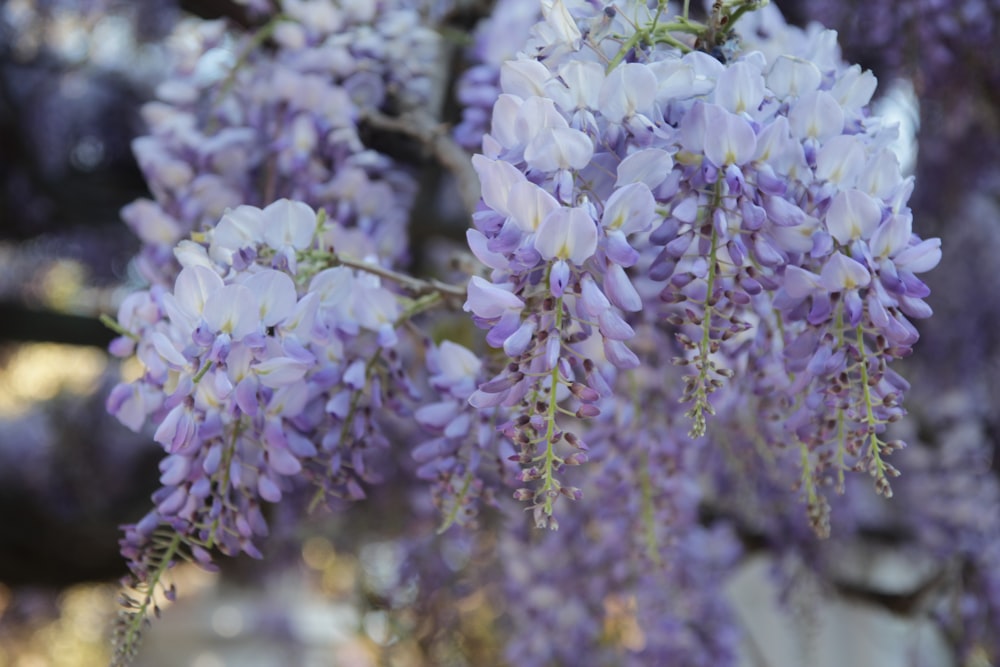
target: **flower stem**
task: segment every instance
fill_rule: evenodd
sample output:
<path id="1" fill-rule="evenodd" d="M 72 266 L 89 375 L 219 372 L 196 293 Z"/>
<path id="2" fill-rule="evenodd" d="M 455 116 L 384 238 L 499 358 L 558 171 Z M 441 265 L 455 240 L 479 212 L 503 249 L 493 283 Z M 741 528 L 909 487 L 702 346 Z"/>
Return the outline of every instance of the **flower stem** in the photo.
<path id="1" fill-rule="evenodd" d="M 863 328 L 860 322 L 856 328 L 856 341 L 861 359 L 859 363 L 865 412 L 865 422 L 868 429 L 868 452 L 874 466 L 873 475 L 876 481 L 876 491 L 887 498 L 892 496 L 892 491 L 886 478 L 886 466 L 881 457 L 881 441 L 876 430 L 879 421 L 874 415 L 867 363 L 864 345 Z"/>
<path id="2" fill-rule="evenodd" d="M 136 334 L 124 328 L 113 318 L 107 314 L 103 313 L 99 317 L 99 321 L 107 327 L 116 333 L 137 342 L 140 340 L 140 337 Z"/>
<path id="3" fill-rule="evenodd" d="M 554 449 L 554 441 L 556 430 L 556 416 L 558 412 L 557 397 L 557 388 L 559 381 L 559 368 L 557 362 L 550 372 L 549 400 L 547 408 L 545 441 L 546 447 L 543 466 L 543 475 L 544 483 L 540 492 L 544 498 L 544 514 L 551 517 L 554 498 L 552 491 L 557 491 L 557 483 L 554 477 L 554 469 L 557 459 Z M 558 297 L 555 306 L 555 320 L 554 327 L 555 335 L 560 335 L 562 324 L 562 317 L 563 297 Z"/>
<path id="4" fill-rule="evenodd" d="M 336 264 L 363 271 L 392 281 L 419 295 L 437 292 L 443 295 L 458 298 L 465 298 L 467 293 L 465 288 L 432 279 L 428 280 L 419 279 L 372 263 L 353 260 L 337 256 L 334 260 Z"/>
<path id="5" fill-rule="evenodd" d="M 658 566 L 662 564 L 656 533 L 655 508 L 653 501 L 653 493 L 649 467 L 648 452 L 643 451 L 641 455 L 641 464 L 639 468 L 639 472 L 642 502 L 642 518 L 646 534 L 647 554 L 652 562 Z"/>
<path id="6" fill-rule="evenodd" d="M 132 614 L 123 638 L 120 650 L 127 654 L 131 652 L 138 640 L 142 626 L 146 621 L 150 606 L 154 605 L 153 598 L 155 591 L 163 575 L 170 566 L 178 552 L 182 541 L 180 533 L 174 533 L 163 554 L 159 557 L 157 565 L 146 581 L 142 582 L 145 592 L 143 599 L 137 610 Z"/>

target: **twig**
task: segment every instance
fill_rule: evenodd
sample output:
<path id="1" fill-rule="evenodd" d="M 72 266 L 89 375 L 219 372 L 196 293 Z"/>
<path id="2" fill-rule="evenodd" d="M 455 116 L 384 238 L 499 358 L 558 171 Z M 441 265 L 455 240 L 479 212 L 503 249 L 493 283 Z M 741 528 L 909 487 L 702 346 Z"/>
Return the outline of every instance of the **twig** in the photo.
<path id="1" fill-rule="evenodd" d="M 338 264 L 367 272 L 395 282 L 410 290 L 416 295 L 422 295 L 436 292 L 449 297 L 465 299 L 467 295 L 466 288 L 433 279 L 427 280 L 416 278 L 375 264 L 338 257 Z"/>
<path id="2" fill-rule="evenodd" d="M 469 155 L 448 133 L 446 127 L 425 112 L 418 110 L 407 112 L 398 117 L 389 116 L 373 110 L 364 114 L 363 120 L 376 129 L 401 134 L 417 140 L 455 177 L 464 208 L 471 215 L 474 211 L 480 198 L 480 187 L 478 177 L 473 169 Z"/>

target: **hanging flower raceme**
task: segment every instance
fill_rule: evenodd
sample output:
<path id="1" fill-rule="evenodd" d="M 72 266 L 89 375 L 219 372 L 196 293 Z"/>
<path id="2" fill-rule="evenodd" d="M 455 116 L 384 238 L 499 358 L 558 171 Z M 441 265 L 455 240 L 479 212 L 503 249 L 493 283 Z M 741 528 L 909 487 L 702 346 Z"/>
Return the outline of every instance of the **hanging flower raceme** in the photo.
<path id="1" fill-rule="evenodd" d="M 641 363 L 627 343 L 633 334 L 628 313 L 654 311 L 682 345 L 675 362 L 686 369 L 683 397 L 694 438 L 707 434 L 716 394 L 740 373 L 737 391 L 746 391 L 744 377 L 759 378 L 752 391 L 771 394 L 776 426 L 765 437 L 776 445 L 792 435 L 811 461 L 870 471 L 884 494 L 894 470 L 882 457 L 900 445 L 882 441 L 881 432 L 902 413 L 899 403 L 905 384 L 886 364 L 908 353 L 917 336 L 908 318 L 929 316 L 926 287 L 915 275 L 934 267 L 940 257 L 939 242 L 913 236 L 906 202 L 912 187 L 888 146 L 895 133 L 866 109 L 876 85 L 872 74 L 841 63 L 833 32 L 809 40 L 784 24 L 747 36 L 742 49 L 727 41 L 727 56 L 708 55 L 705 32 L 692 41 L 677 39 L 692 23 L 660 21 L 661 11 L 638 3 L 596 13 L 582 5 L 543 2 L 543 17 L 521 55 L 501 67 L 499 94 L 482 154 L 473 160 L 483 185 L 483 206 L 468 237 L 474 253 L 492 269 L 491 280 L 474 279 L 467 307 L 489 331 L 488 342 L 504 349 L 512 363 L 473 396 L 473 403 L 519 405 L 524 479 L 541 479 L 541 490 L 521 494 L 551 510 L 539 497 L 556 489 L 549 462 L 561 463 L 552 446 L 559 438 L 560 390 L 580 381 L 588 396 L 601 390 L 584 376 L 588 362 L 574 348 L 599 335 L 606 358 L 623 370 Z M 709 25 L 722 26 L 740 9 L 721 3 Z M 597 409 L 583 406 L 574 416 L 587 417 Z M 658 281 L 658 299 L 644 286 Z"/>
<path id="2" fill-rule="evenodd" d="M 349 234 L 339 223 L 325 219 L 304 203 L 281 200 L 263 209 L 243 205 L 231 211 L 198 242 L 182 242 L 176 253 L 182 267 L 171 291 L 160 287 L 128 296 L 119 312 L 118 329 L 124 334 L 111 348 L 120 357 L 135 356 L 144 369 L 139 380 L 115 387 L 108 399 L 108 410 L 132 429 L 155 425 L 154 439 L 167 453 L 160 465 L 162 488 L 152 496 L 156 507 L 135 525 L 126 526 L 122 547 L 140 587 L 153 588 L 164 568 L 184 555 L 209 565 L 212 550 L 260 557 L 255 541 L 268 533 L 261 504 L 277 502 L 303 480 L 314 483 L 318 497 L 362 498 L 364 484 L 378 482 L 379 458 L 388 444 L 380 419 L 384 414 L 405 411 L 403 399 L 416 396 L 400 360 L 398 327 L 424 305 L 383 286 L 374 243 Z"/>
<path id="3" fill-rule="evenodd" d="M 391 114 L 431 105 L 435 94 L 432 75 L 437 64 L 439 37 L 423 24 L 417 10 L 395 2 L 363 2 L 344 5 L 286 0 L 256 34 L 228 27 L 224 21 L 182 23 L 172 41 L 173 72 L 157 89 L 157 99 L 142 108 L 149 134 L 135 140 L 133 148 L 154 197 L 125 206 L 122 217 L 144 242 L 138 265 L 148 280 L 170 283 L 179 268 L 171 255 L 173 246 L 192 232 L 210 228 L 226 210 L 242 204 L 265 205 L 283 196 L 325 209 L 330 217 L 377 240 L 380 255 L 397 262 L 406 256 L 404 232 L 417 185 L 411 173 L 386 156 L 365 146 L 359 125 L 371 114 Z"/>
<path id="4" fill-rule="evenodd" d="M 442 515 L 441 533 L 453 525 L 474 526 L 481 505 L 493 506 L 497 504 L 496 490 L 502 486 L 510 486 L 514 474 L 507 459 L 514 453 L 510 443 L 497 431 L 497 424 L 505 420 L 503 408 L 475 409 L 468 400 L 482 379 L 483 362 L 471 350 L 445 339 L 439 346 L 430 346 L 427 353 L 428 381 L 438 400 L 424 404 L 415 411 L 414 419 L 431 437 L 413 448 L 413 456 L 419 465 L 417 476 L 433 483 L 432 496 Z"/>

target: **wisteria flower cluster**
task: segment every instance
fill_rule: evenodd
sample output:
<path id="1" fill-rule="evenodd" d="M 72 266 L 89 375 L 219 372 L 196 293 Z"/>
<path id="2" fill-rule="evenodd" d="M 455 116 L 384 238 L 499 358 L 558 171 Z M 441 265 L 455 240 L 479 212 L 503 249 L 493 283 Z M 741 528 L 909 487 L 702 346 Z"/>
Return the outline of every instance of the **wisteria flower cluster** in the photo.
<path id="1" fill-rule="evenodd" d="M 282 199 L 262 209 L 246 205 L 233 209 L 198 243 L 187 241 L 176 252 L 181 267 L 171 291 L 160 286 L 130 295 L 121 305 L 117 326 L 123 334 L 111 347 L 117 356 L 137 356 L 144 373 L 135 383 L 117 385 L 108 398 L 108 410 L 135 431 L 148 422 L 156 426 L 153 438 L 167 454 L 160 465 L 162 488 L 152 497 L 157 507 L 134 525 L 126 527 L 122 548 L 146 597 L 133 602 L 143 613 L 163 569 L 183 555 L 210 565 L 211 551 L 260 557 L 255 540 L 268 534 L 261 503 L 277 503 L 298 479 L 312 482 L 320 499 L 327 496 L 352 499 L 364 497 L 362 482 L 378 477 L 378 451 L 389 446 L 379 422 L 383 411 L 403 411 L 403 392 L 413 393 L 397 350 L 399 325 L 427 304 L 409 300 L 386 288 L 378 274 L 378 259 L 371 239 L 355 247 L 341 223 L 323 218 L 306 204 Z M 369 271 L 350 268 L 350 256 L 374 262 Z M 123 631 L 134 634 L 138 627 L 132 622 Z"/>
<path id="2" fill-rule="evenodd" d="M 139 265 L 147 280 L 171 282 L 178 268 L 171 255 L 173 246 L 189 234 L 212 227 L 227 209 L 244 204 L 263 206 L 285 196 L 327 210 L 330 217 L 361 230 L 379 243 L 380 253 L 398 262 L 406 256 L 404 229 L 416 186 L 412 172 L 362 142 L 360 124 L 369 116 L 432 106 L 436 97 L 434 74 L 439 52 L 439 37 L 421 23 L 418 12 L 401 4 L 365 2 L 343 4 L 289 0 L 264 17 L 270 20 L 255 32 L 232 34 L 224 20 L 183 24 L 172 37 L 174 70 L 157 88 L 157 99 L 145 106 L 142 113 L 151 133 L 135 140 L 134 150 L 154 198 L 141 199 L 126 207 L 122 217 L 144 243 Z"/>
<path id="3" fill-rule="evenodd" d="M 817 530 L 827 531 L 815 480 L 833 469 L 840 485 L 845 467 L 870 471 L 884 495 L 895 469 L 882 458 L 899 445 L 882 441 L 885 425 L 901 416 L 899 398 L 907 386 L 886 364 L 907 354 L 918 336 L 908 318 L 929 316 L 926 286 L 915 277 L 938 263 L 940 241 L 914 237 L 906 201 L 912 188 L 887 145 L 894 133 L 864 111 L 876 84 L 871 74 L 839 63 L 833 33 L 773 57 L 754 50 L 724 63 L 703 52 L 655 42 L 658 26 L 634 30 L 656 16 L 643 5 L 616 12 L 603 36 L 585 35 L 564 5 L 555 3 L 538 26 L 526 57 L 505 63 L 484 156 L 474 159 L 482 180 L 485 210 L 476 216 L 470 246 L 493 271 L 491 284 L 472 282 L 468 309 L 491 328 L 487 341 L 500 346 L 514 360 L 499 379 L 480 388 L 495 401 L 523 402 L 526 415 L 540 398 L 551 403 L 544 441 L 549 450 L 562 433 L 554 418 L 558 385 L 577 386 L 568 366 L 581 357 L 572 346 L 599 334 L 605 357 L 622 370 L 641 363 L 626 343 L 634 335 L 625 314 L 658 309 L 663 324 L 673 327 L 684 351 L 675 361 L 686 369 L 684 397 L 695 438 L 707 433 L 706 417 L 717 410 L 711 396 L 735 374 L 740 378 L 727 399 L 739 402 L 749 393 L 766 399 L 760 410 L 776 428 L 762 427 L 760 435 L 776 447 L 790 440 L 801 446 L 804 482 Z M 645 252 L 656 252 L 641 279 L 663 284 L 655 301 L 644 304 L 628 273 Z M 590 374 L 577 396 L 591 398 L 602 390 Z M 538 427 L 528 426 L 525 445 L 542 441 Z M 549 493 L 556 482 L 547 468 L 540 494 Z M 565 368 L 540 380 L 561 361 Z"/>
<path id="4" fill-rule="evenodd" d="M 136 202 L 123 214 L 146 244 L 140 261 L 156 285 L 127 298 L 119 313 L 114 354 L 142 361 L 143 377 L 111 392 L 108 409 L 133 430 L 148 424 L 166 453 L 154 510 L 127 529 L 122 545 L 140 595 L 128 598 L 118 655 L 127 658 L 165 570 L 180 557 L 210 564 L 212 551 L 255 554 L 268 529 L 262 509 L 310 481 L 322 496 L 356 499 L 375 492 L 387 460 L 401 478 L 426 484 L 443 532 L 460 525 L 493 549 L 499 585 L 483 572 L 468 575 L 509 605 L 507 657 L 513 664 L 734 664 L 737 638 L 731 615 L 720 600 L 720 578 L 741 552 L 732 523 L 705 519 L 722 495 L 719 449 L 762 452 L 804 501 L 815 534 L 831 531 L 825 486 L 843 492 L 848 470 L 869 474 L 885 497 L 898 470 L 886 459 L 904 445 L 888 429 L 902 418 L 906 382 L 889 364 L 910 354 L 919 334 L 911 321 L 931 315 L 922 275 L 939 263 L 941 241 L 915 235 L 908 202 L 913 186 L 890 147 L 896 131 L 869 110 L 876 78 L 841 59 L 834 32 L 790 28 L 776 12 L 743 18 L 766 2 L 717 0 L 702 22 L 663 3 L 504 2 L 478 33 L 483 65 L 467 73 L 458 93 L 467 111 L 457 139 L 479 150 L 467 160 L 481 182 L 481 199 L 465 239 L 479 266 L 469 271 L 463 287 L 402 274 L 413 185 L 405 165 L 366 146 L 359 124 L 375 113 L 406 123 L 406 109 L 431 106 L 432 33 L 403 5 L 285 1 L 280 14 L 213 76 L 207 70 L 229 39 L 219 25 L 201 26 L 190 58 L 147 110 L 153 133 L 135 144 L 157 201 Z M 431 329 L 419 315 L 438 306 L 468 314 L 454 330 Z M 520 31 L 516 53 L 498 47 Z"/>

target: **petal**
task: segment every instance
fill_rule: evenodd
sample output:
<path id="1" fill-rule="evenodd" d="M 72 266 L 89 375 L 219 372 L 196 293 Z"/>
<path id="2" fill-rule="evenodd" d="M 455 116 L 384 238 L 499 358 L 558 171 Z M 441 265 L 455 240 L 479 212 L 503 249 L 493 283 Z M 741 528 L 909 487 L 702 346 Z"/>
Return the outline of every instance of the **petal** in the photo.
<path id="1" fill-rule="evenodd" d="M 435 432 L 441 431 L 456 415 L 458 411 L 458 404 L 454 401 L 445 401 L 423 405 L 414 412 L 414 419 L 423 427 Z M 417 455 L 415 450 L 414 456 L 418 461 Z"/>
<path id="2" fill-rule="evenodd" d="M 801 140 L 812 138 L 822 142 L 832 137 L 842 133 L 844 126 L 844 112 L 841 106 L 831 94 L 825 91 L 819 90 L 808 93 L 800 98 L 790 110 L 788 115 L 790 127 L 794 136 Z"/>
<path id="3" fill-rule="evenodd" d="M 107 398 L 106 405 L 108 412 L 113 415 L 123 424 L 134 432 L 138 432 L 145 422 L 147 413 L 144 394 L 137 384 L 129 384 L 121 383 L 116 385 Z"/>
<path id="4" fill-rule="evenodd" d="M 818 180 L 827 180 L 844 188 L 852 187 L 856 181 L 865 163 L 865 151 L 860 139 L 852 135 L 838 135 L 828 140 L 817 153 L 815 175 Z"/>
<path id="5" fill-rule="evenodd" d="M 765 90 L 763 77 L 758 68 L 746 61 L 738 61 L 727 67 L 719 77 L 714 93 L 714 101 L 727 110 L 736 114 L 751 113 L 757 110 L 763 100 Z"/>
<path id="6" fill-rule="evenodd" d="M 235 284 L 227 285 L 210 295 L 205 304 L 204 319 L 214 333 L 228 333 L 234 341 L 240 341 L 246 336 L 258 330 L 260 323 L 260 307 L 254 293 L 244 285 Z"/>
<path id="7" fill-rule="evenodd" d="M 273 470 L 279 474 L 287 476 L 295 475 L 302 471 L 302 467 L 301 462 L 283 445 L 269 446 L 265 447 L 267 458 L 268 466 Z"/>
<path id="8" fill-rule="evenodd" d="M 524 59 L 522 60 L 508 60 L 501 65 L 499 78 L 500 86 L 504 93 L 512 94 L 524 99 L 535 96 L 540 97 L 545 97 L 545 83 L 553 74 L 539 61 L 532 59 Z"/>
<path id="9" fill-rule="evenodd" d="M 673 168 L 673 159 L 669 153 L 659 148 L 649 148 L 634 152 L 624 158 L 617 168 L 617 178 L 615 186 L 619 187 L 633 183 L 643 183 L 650 189 L 654 189 L 664 181 Z"/>
<path id="10" fill-rule="evenodd" d="M 511 216 L 520 228 L 527 233 L 535 232 L 546 215 L 560 206 L 559 202 L 550 194 L 537 185 L 526 180 L 523 180 L 514 184 L 511 189 L 508 202 L 508 210 Z"/>
<path id="11" fill-rule="evenodd" d="M 263 325 L 267 327 L 272 327 L 283 321 L 292 314 L 298 301 L 295 285 L 292 279 L 285 273 L 271 269 L 266 269 L 250 276 L 243 284 L 251 290 L 256 296 L 260 305 L 259 311 Z"/>
<path id="12" fill-rule="evenodd" d="M 635 334 L 633 329 L 613 308 L 608 308 L 598 316 L 599 328 L 600 332 L 606 337 L 610 339 L 624 341 L 632 338 Z"/>
<path id="13" fill-rule="evenodd" d="M 605 338 L 603 342 L 603 346 L 606 358 L 616 367 L 623 370 L 627 370 L 638 367 L 641 364 L 638 358 L 622 341 Z"/>
<path id="14" fill-rule="evenodd" d="M 907 246 L 912 233 L 912 216 L 908 213 L 905 214 L 893 214 L 875 230 L 870 242 L 870 248 L 873 256 L 878 259 L 885 259 L 894 255 Z"/>
<path id="15" fill-rule="evenodd" d="M 189 366 L 189 362 L 177 348 L 175 344 L 161 331 L 156 331 L 150 337 L 150 341 L 156 351 L 164 361 L 175 370 L 187 369 Z"/>
<path id="16" fill-rule="evenodd" d="M 941 241 L 938 237 L 925 240 L 914 246 L 910 247 L 896 255 L 893 260 L 898 268 L 907 270 L 913 273 L 920 273 L 933 269 L 941 261 Z"/>
<path id="17" fill-rule="evenodd" d="M 867 268 L 855 260 L 839 252 L 835 252 L 825 264 L 820 275 L 820 283 L 827 291 L 834 292 L 854 289 L 867 286 L 871 281 L 871 276 Z"/>
<path id="18" fill-rule="evenodd" d="M 581 301 L 586 310 L 592 317 L 596 317 L 609 308 L 611 304 L 607 297 L 600 289 L 591 275 L 588 273 L 583 276 L 581 283 Z"/>
<path id="19" fill-rule="evenodd" d="M 785 268 L 783 286 L 788 295 L 796 299 L 800 299 L 805 297 L 812 293 L 819 285 L 819 276 L 793 265 L 790 265 Z"/>
<path id="20" fill-rule="evenodd" d="M 275 503 L 279 502 L 282 497 L 282 492 L 276 483 L 269 477 L 265 475 L 259 475 L 257 482 L 258 492 L 261 498 L 270 502 Z"/>
<path id="21" fill-rule="evenodd" d="M 302 250 L 309 246 L 317 227 L 317 216 L 315 211 L 308 205 L 302 202 L 285 199 L 280 199 L 263 209 L 264 239 L 272 248 L 292 247 L 298 250 Z"/>
<path id="22" fill-rule="evenodd" d="M 881 206 L 870 196 L 857 189 L 851 189 L 837 193 L 831 203 L 826 216 L 826 221 L 830 234 L 842 245 L 847 245 L 851 240 L 869 239 L 881 220 L 882 212 Z"/>
<path id="23" fill-rule="evenodd" d="M 467 300 L 463 307 L 464 310 L 484 319 L 491 319 L 499 317 L 509 310 L 515 310 L 520 311 L 524 306 L 524 302 L 510 291 L 489 282 L 478 276 L 473 276 L 470 280 L 467 290 Z"/>
<path id="24" fill-rule="evenodd" d="M 782 55 L 776 59 L 766 77 L 767 87 L 779 98 L 797 97 L 815 90 L 819 87 L 822 77 L 820 70 L 815 64 L 807 60 L 790 56 Z"/>
<path id="25" fill-rule="evenodd" d="M 505 255 L 501 253 L 492 251 L 487 247 L 488 240 L 484 234 L 477 229 L 471 228 L 466 231 L 467 241 L 470 249 L 475 256 L 484 264 L 492 269 L 503 270 L 509 268 L 509 262 Z"/>
<path id="26" fill-rule="evenodd" d="M 225 282 L 216 272 L 203 266 L 190 266 L 181 270 L 175 282 L 174 291 L 174 297 L 176 304 L 184 314 L 196 320 L 200 319 L 205 307 L 205 303 L 211 294 L 223 288 Z"/>
<path id="27" fill-rule="evenodd" d="M 561 83 L 557 80 L 552 80 L 546 89 L 548 96 L 553 98 L 564 112 L 571 113 L 579 109 L 597 109 L 599 92 L 605 78 L 604 68 L 599 64 L 595 62 L 572 60 L 560 66 L 558 72 Z M 558 82 L 561 85 L 550 85 Z"/>
<path id="28" fill-rule="evenodd" d="M 859 179 L 858 187 L 867 192 L 873 196 L 885 199 L 898 187 L 903 180 L 898 156 L 892 150 L 883 149 L 868 161 Z"/>
<path id="29" fill-rule="evenodd" d="M 531 342 L 537 327 L 535 319 L 529 318 L 523 322 L 519 328 L 512 334 L 504 340 L 503 345 L 504 352 L 510 357 L 518 357 L 526 351 Z"/>
<path id="30" fill-rule="evenodd" d="M 570 265 L 564 260 L 561 259 L 554 262 L 551 267 L 549 275 L 549 284 L 551 294 L 557 298 L 561 297 L 571 277 Z"/>
<path id="31" fill-rule="evenodd" d="M 226 212 L 213 231 L 209 248 L 209 255 L 217 261 L 231 263 L 232 254 L 240 249 L 255 245 L 263 240 L 263 229 L 264 223 L 261 209 L 251 206 L 242 205 Z"/>
<path id="32" fill-rule="evenodd" d="M 640 182 L 635 182 L 616 189 L 606 203 L 601 220 L 602 226 L 606 229 L 620 229 L 623 233 L 628 234 L 649 230 L 655 216 L 655 200 L 648 186 Z"/>
<path id="33" fill-rule="evenodd" d="M 624 233 L 620 230 L 612 230 L 605 234 L 605 250 L 608 258 L 612 263 L 627 267 L 633 266 L 638 260 L 640 256 L 639 252 L 632 247 L 627 240 Z"/>
<path id="34" fill-rule="evenodd" d="M 508 94 L 501 94 L 496 100 L 494 105 L 491 119 L 490 134 L 501 144 L 508 149 L 516 148 L 520 142 L 517 128 L 517 120 L 523 101 L 520 97 Z M 475 156 L 473 160 L 475 166 Z"/>
<path id="35" fill-rule="evenodd" d="M 169 456 L 160 462 L 159 467 L 161 472 L 160 483 L 165 486 L 176 486 L 185 480 L 191 469 L 191 459 L 185 456 L 174 454 Z"/>
<path id="36" fill-rule="evenodd" d="M 444 340 L 439 347 L 440 372 L 442 376 L 454 382 L 468 378 L 475 378 L 481 370 L 482 362 L 473 352 L 463 346 L 448 340 Z"/>
<path id="37" fill-rule="evenodd" d="M 752 127 L 744 118 L 731 113 L 716 105 L 705 105 L 706 117 L 706 132 L 704 142 L 705 155 L 717 168 L 729 165 L 742 165 L 751 160 L 756 152 L 756 137 Z"/>
<path id="38" fill-rule="evenodd" d="M 608 74 L 603 83 L 599 95 L 599 110 L 610 122 L 621 123 L 626 119 L 637 114 L 647 115 L 651 113 L 657 89 L 656 77 L 649 67 L 640 63 L 626 63 L 614 69 Z"/>
<path id="39" fill-rule="evenodd" d="M 535 247 L 544 259 L 568 259 L 579 266 L 596 252 L 598 236 L 597 228 L 588 211 L 582 207 L 570 208 L 559 208 L 549 213 L 540 226 L 535 238 Z"/>
<path id="40" fill-rule="evenodd" d="M 273 388 L 283 387 L 298 381 L 304 377 L 310 365 L 298 360 L 288 357 L 273 357 L 260 362 L 251 368 L 258 376 L 262 385 Z"/>
<path id="41" fill-rule="evenodd" d="M 851 110 L 859 110 L 869 103 L 877 87 L 876 77 L 868 70 L 862 71 L 860 65 L 853 65 L 840 73 L 839 77 L 833 87 L 831 93 L 842 107 Z"/>
<path id="42" fill-rule="evenodd" d="M 530 168 L 548 172 L 559 170 L 574 169 L 578 170 L 588 166 L 594 153 L 593 141 L 584 133 L 568 127 L 543 128 L 525 147 L 524 158 Z"/>
<path id="43" fill-rule="evenodd" d="M 637 312 L 642 309 L 642 301 L 640 296 L 626 273 L 624 268 L 616 264 L 610 264 L 607 268 L 604 281 L 604 288 L 608 299 L 616 306 L 627 312 Z"/>
<path id="44" fill-rule="evenodd" d="M 480 155 L 476 155 L 471 159 L 480 181 L 482 190 L 482 201 L 489 207 L 505 216 L 509 216 L 508 201 L 514 184 L 526 180 L 524 174 L 510 163 L 498 160 L 492 160 Z"/>
<path id="45" fill-rule="evenodd" d="M 553 32 L 555 37 L 562 43 L 575 49 L 579 47 L 582 35 L 568 8 L 563 0 L 541 0 L 541 11 L 547 25 Z"/>

